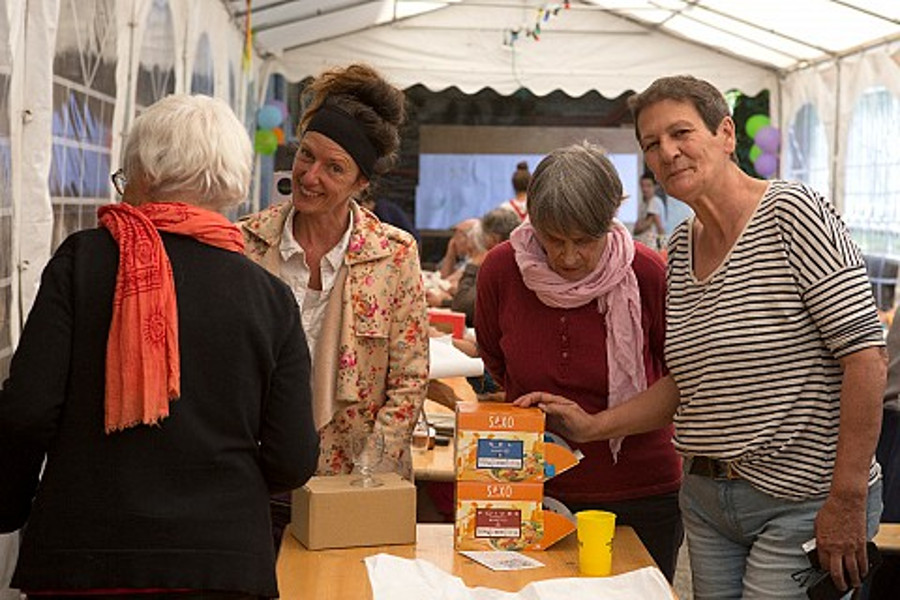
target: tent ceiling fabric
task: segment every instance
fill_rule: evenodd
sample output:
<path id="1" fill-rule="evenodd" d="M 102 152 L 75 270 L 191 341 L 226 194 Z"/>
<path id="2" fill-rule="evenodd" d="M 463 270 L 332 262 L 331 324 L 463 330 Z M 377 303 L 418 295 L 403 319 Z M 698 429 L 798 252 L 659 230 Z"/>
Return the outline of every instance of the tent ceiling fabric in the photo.
<path id="1" fill-rule="evenodd" d="M 659 75 L 688 72 L 726 89 L 738 89 L 751 94 L 775 86 L 780 75 L 878 43 L 900 40 L 900 2 L 893 0 L 757 0 L 748 3 L 729 0 L 572 0 L 566 10 L 564 1 L 516 0 L 251 0 L 251 19 L 257 51 L 264 57 L 267 72 L 279 72 L 295 82 L 331 66 L 360 61 L 371 63 L 404 88 L 420 83 L 435 91 L 453 86 L 470 93 L 488 87 L 506 95 L 523 86 L 540 96 L 558 89 L 576 97 L 593 89 L 609 97 L 646 86 Z M 246 0 L 222 0 L 240 23 L 246 15 Z M 539 40 L 528 34 L 540 26 Z"/>

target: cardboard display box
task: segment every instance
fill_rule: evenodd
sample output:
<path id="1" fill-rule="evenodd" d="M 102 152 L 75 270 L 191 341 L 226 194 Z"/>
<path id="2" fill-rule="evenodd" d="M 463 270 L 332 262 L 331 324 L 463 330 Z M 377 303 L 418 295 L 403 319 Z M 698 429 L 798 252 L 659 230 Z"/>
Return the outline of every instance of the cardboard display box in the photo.
<path id="1" fill-rule="evenodd" d="M 544 550 L 575 530 L 575 525 L 564 516 L 546 509 L 542 506 L 543 496 L 543 483 L 495 483 L 461 481 L 456 483 L 455 549 L 460 550 Z"/>
<path id="2" fill-rule="evenodd" d="M 522 408 L 503 403 L 479 402 L 457 404 L 456 416 L 455 497 L 455 530 L 454 545 L 457 550 L 543 550 L 574 531 L 576 527 L 572 519 L 546 508 L 542 482 L 578 464 L 580 457 L 566 446 L 545 439 L 545 414 L 537 408 Z"/>
<path id="3" fill-rule="evenodd" d="M 478 402 L 457 404 L 456 409 L 455 479 L 463 481 L 542 482 L 578 464 L 579 458 L 568 448 L 545 440 L 545 415 L 539 408 L 521 408 L 506 403 Z"/>
<path id="4" fill-rule="evenodd" d="M 377 478 L 384 483 L 380 487 L 366 488 L 351 486 L 350 482 L 359 478 L 359 474 L 314 477 L 292 494 L 292 515 L 290 531 L 306 548 L 313 550 L 332 548 L 394 544 L 410 544 L 416 542 L 416 496 L 415 485 L 394 473 L 378 473 Z"/>

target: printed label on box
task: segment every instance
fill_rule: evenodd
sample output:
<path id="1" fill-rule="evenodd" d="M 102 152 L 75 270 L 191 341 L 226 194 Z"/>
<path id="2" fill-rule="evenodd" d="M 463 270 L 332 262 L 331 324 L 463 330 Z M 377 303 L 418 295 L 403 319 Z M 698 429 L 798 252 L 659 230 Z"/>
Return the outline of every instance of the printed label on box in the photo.
<path id="1" fill-rule="evenodd" d="M 479 431 L 458 430 L 456 441 L 456 476 L 457 480 L 482 481 L 543 481 L 544 472 L 544 445 L 541 435 L 533 432 L 512 432 L 498 433 Z"/>
<path id="2" fill-rule="evenodd" d="M 456 505 L 454 547 L 458 550 L 542 550 L 574 531 L 576 526 L 565 517 L 542 507 L 543 483 L 510 483 L 458 481 L 456 485 Z"/>
<path id="3" fill-rule="evenodd" d="M 523 468 L 524 462 L 524 441 L 518 440 L 477 439 L 476 468 L 481 469 L 510 469 L 519 470 Z"/>
<path id="4" fill-rule="evenodd" d="M 527 483 L 523 484 L 503 483 L 457 482 L 455 548 L 460 549 L 479 550 L 502 549 L 523 549 L 539 542 L 543 534 L 543 525 L 541 501 L 543 488 L 542 483 Z"/>
<path id="5" fill-rule="evenodd" d="M 475 517 L 475 538 L 519 538 L 521 534 L 521 511 L 513 509 L 476 508 Z"/>

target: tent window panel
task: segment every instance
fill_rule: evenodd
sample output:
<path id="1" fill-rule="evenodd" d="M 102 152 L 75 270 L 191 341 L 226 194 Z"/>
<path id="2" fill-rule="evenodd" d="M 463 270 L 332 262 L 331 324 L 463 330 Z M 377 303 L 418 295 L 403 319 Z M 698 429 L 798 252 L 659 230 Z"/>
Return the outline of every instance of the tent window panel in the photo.
<path id="1" fill-rule="evenodd" d="M 80 85 L 114 96 L 116 92 L 115 78 L 116 58 L 116 39 L 115 0 L 63 0 L 60 4 L 54 63 L 54 74 Z"/>
<path id="2" fill-rule="evenodd" d="M 52 241 L 53 252 L 71 234 L 81 230 L 96 227 L 97 223 L 96 212 L 99 205 L 108 201 L 100 203 L 88 202 L 81 203 L 75 202 L 68 202 L 64 199 L 52 198 L 53 202 L 54 223 Z"/>
<path id="3" fill-rule="evenodd" d="M 829 181 L 830 173 L 828 145 L 824 127 L 813 104 L 805 104 L 798 111 L 788 130 L 788 160 L 786 178 L 802 181 L 823 194 L 827 194 L 830 189 Z"/>
<path id="4" fill-rule="evenodd" d="M 845 167 L 845 191 L 844 216 L 853 236 L 866 254 L 900 257 L 900 160 L 900 147 L 896 144 L 900 131 L 900 102 L 886 88 L 878 86 L 867 90 L 862 94 L 854 107 L 849 130 Z"/>
<path id="5" fill-rule="evenodd" d="M 53 79 L 52 148 L 49 187 L 54 216 L 52 247 L 53 251 L 70 233 L 96 225 L 96 207 L 109 201 L 111 194 L 109 180 L 113 119 L 116 92 L 115 77 L 116 59 L 115 0 L 74 1 L 62 0 L 60 11 Z"/>
<path id="6" fill-rule="evenodd" d="M 175 41 L 172 15 L 167 0 L 154 0 L 148 15 L 140 52 L 140 61 L 137 79 L 136 100 L 138 113 L 166 95 L 174 93 L 175 79 Z"/>
<path id="7" fill-rule="evenodd" d="M 191 93 L 198 94 L 213 95 L 214 89 L 214 65 L 208 35 L 205 33 L 201 35 L 197 45 L 191 81 Z"/>

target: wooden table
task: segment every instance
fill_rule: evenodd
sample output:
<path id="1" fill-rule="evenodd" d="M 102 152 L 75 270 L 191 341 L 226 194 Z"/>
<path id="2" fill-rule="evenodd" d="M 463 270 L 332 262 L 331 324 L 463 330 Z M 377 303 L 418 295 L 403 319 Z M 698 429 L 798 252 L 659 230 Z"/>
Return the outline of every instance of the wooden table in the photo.
<path id="1" fill-rule="evenodd" d="M 436 445 L 431 449 L 426 450 L 413 449 L 412 456 L 414 476 L 416 481 L 453 481 L 455 475 L 453 439 L 448 445 Z M 425 406 L 426 416 L 442 415 L 445 420 L 454 415 L 452 410 L 431 400 L 425 400 Z"/>
<path id="2" fill-rule="evenodd" d="M 477 402 L 475 392 L 464 377 L 450 377 L 431 381 L 429 387 L 429 398 L 425 402 L 424 409 L 428 418 L 438 416 L 443 420 L 453 419 L 455 413 L 452 407 L 459 402 Z M 431 450 L 413 450 L 413 468 L 416 481 L 453 481 L 455 473 L 454 468 L 454 449 L 452 441 L 447 445 L 435 445 Z"/>
<path id="3" fill-rule="evenodd" d="M 397 545 L 308 551 L 286 530 L 277 563 L 277 573 L 281 597 L 286 600 L 301 598 L 314 598 L 318 600 L 363 600 L 373 598 L 363 558 L 380 553 L 387 553 L 405 558 L 427 560 L 443 570 L 461 578 L 468 587 L 482 586 L 513 592 L 518 591 L 530 582 L 553 578 L 578 576 L 577 539 L 575 533 L 571 534 L 547 550 L 523 553 L 543 562 L 546 567 L 518 571 L 500 572 L 492 571 L 453 550 L 453 525 L 437 524 L 418 524 L 417 529 L 417 543 L 413 545 Z M 633 529 L 620 525 L 616 530 L 613 551 L 612 574 L 619 574 L 655 564 Z"/>
<path id="4" fill-rule="evenodd" d="M 888 554 L 900 554 L 900 523 L 881 523 L 878 534 L 874 538 L 875 543 L 882 552 Z"/>

